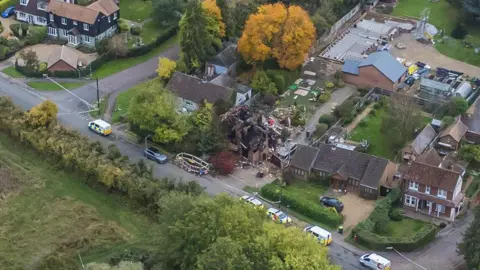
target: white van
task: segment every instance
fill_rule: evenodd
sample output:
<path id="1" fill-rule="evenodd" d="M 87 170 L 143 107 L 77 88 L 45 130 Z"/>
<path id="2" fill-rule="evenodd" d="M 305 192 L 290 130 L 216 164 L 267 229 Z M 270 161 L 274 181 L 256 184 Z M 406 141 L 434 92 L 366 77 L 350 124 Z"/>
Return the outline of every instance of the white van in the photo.
<path id="1" fill-rule="evenodd" d="M 311 226 L 307 226 L 304 230 L 304 232 L 309 233 L 313 236 L 321 243 L 326 246 L 330 244 L 332 241 L 332 237 L 331 233 L 318 226 L 317 226 L 309 225 Z"/>
<path id="2" fill-rule="evenodd" d="M 380 270 L 390 270 L 391 268 L 391 262 L 387 259 L 374 253 L 370 254 L 366 254 L 361 256 L 360 259 L 360 264 L 371 269 Z"/>
<path id="3" fill-rule="evenodd" d="M 106 136 L 112 133 L 112 130 L 111 125 L 103 120 L 99 119 L 87 123 L 90 130 L 99 134 Z"/>

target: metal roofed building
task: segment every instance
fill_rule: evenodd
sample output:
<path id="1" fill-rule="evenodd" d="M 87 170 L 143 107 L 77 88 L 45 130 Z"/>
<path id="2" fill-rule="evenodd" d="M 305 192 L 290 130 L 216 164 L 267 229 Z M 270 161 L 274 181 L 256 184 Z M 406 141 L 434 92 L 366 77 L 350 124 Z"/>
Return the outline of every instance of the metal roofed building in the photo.
<path id="1" fill-rule="evenodd" d="M 453 91 L 451 85 L 449 84 L 434 80 L 429 79 L 422 77 L 420 83 L 419 91 L 419 95 L 421 98 L 430 99 L 441 99 L 445 100 L 450 98 L 453 94 Z"/>

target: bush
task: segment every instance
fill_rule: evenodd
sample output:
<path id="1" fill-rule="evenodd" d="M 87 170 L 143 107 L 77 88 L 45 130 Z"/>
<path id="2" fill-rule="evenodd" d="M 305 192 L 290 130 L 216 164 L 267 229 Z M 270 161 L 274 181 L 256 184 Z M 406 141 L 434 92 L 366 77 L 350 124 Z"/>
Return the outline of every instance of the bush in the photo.
<path id="1" fill-rule="evenodd" d="M 20 38 L 19 30 L 20 28 L 21 27 L 19 23 L 15 24 L 12 24 L 8 27 L 10 27 L 10 29 L 14 35 L 15 36 L 19 38 Z"/>
<path id="2" fill-rule="evenodd" d="M 328 125 L 323 123 L 319 123 L 321 124 L 317 124 L 314 134 L 314 137 L 319 138 L 328 130 Z"/>
<path id="3" fill-rule="evenodd" d="M 327 102 L 329 99 L 330 101 L 331 95 L 330 93 L 323 93 L 323 95 L 322 93 L 318 99 L 318 102 L 323 103 Z"/>
<path id="4" fill-rule="evenodd" d="M 367 119 L 365 118 L 361 120 L 358 124 L 358 126 L 363 127 L 367 126 Z"/>
<path id="5" fill-rule="evenodd" d="M 278 93 L 279 95 L 284 93 L 286 89 L 285 81 L 284 77 L 280 74 L 276 74 L 273 78 L 273 80 L 278 91 Z"/>
<path id="6" fill-rule="evenodd" d="M 337 80 L 335 84 L 335 85 L 337 88 L 341 88 L 345 87 L 345 82 L 344 84 L 343 80 Z"/>
<path id="7" fill-rule="evenodd" d="M 289 208 L 301 214 L 314 220 L 322 223 L 332 227 L 336 227 L 343 223 L 343 217 L 330 211 L 326 208 L 316 203 L 295 196 L 284 189 L 282 193 L 281 204 L 285 206 L 289 205 Z M 270 200 L 275 201 L 280 201 L 280 187 L 273 184 L 267 184 L 261 188 L 260 192 L 262 196 Z"/>
<path id="8" fill-rule="evenodd" d="M 126 20 L 122 18 L 121 17 L 118 21 L 118 27 L 120 32 L 123 33 L 130 31 L 130 26 Z"/>
<path id="9" fill-rule="evenodd" d="M 395 209 L 391 209 L 391 211 L 389 213 L 389 218 L 394 221 L 400 221 L 404 219 L 404 215 L 402 209 L 398 208 L 393 208 Z"/>
<path id="10" fill-rule="evenodd" d="M 96 43 L 95 45 L 97 53 L 100 55 L 102 55 L 108 52 L 108 42 L 109 40 L 105 38 L 97 42 Z"/>
<path id="11" fill-rule="evenodd" d="M 440 222 L 439 228 L 442 229 L 446 228 L 446 223 L 442 222 L 441 224 Z"/>
<path id="12" fill-rule="evenodd" d="M 333 124 L 334 120 L 333 116 L 329 114 L 324 114 L 320 116 L 319 120 L 319 124 L 327 124 L 329 128 L 332 124 Z"/>
<path id="13" fill-rule="evenodd" d="M 377 110 L 382 108 L 382 104 L 380 103 L 376 103 L 373 105 L 373 109 Z"/>
<path id="14" fill-rule="evenodd" d="M 218 173 L 222 175 L 226 175 L 230 174 L 235 170 L 236 166 L 237 158 L 234 154 L 230 152 L 224 151 L 225 152 L 220 152 L 214 155 L 210 160 L 214 168 Z"/>
<path id="15" fill-rule="evenodd" d="M 456 27 L 452 30 L 451 35 L 453 38 L 458 39 L 464 39 L 468 33 L 468 32 L 464 24 L 459 22 L 460 23 L 457 23 Z"/>
<path id="16" fill-rule="evenodd" d="M 28 33 L 27 37 L 25 41 L 25 45 L 33 45 L 38 44 L 45 40 L 45 39 L 47 36 L 47 27 L 31 27 Z M 23 28 L 23 23 L 22 26 Z"/>
<path id="17" fill-rule="evenodd" d="M 325 83 L 325 87 L 328 89 L 333 89 L 335 87 L 334 83 L 328 81 L 326 82 Z"/>
<path id="18" fill-rule="evenodd" d="M 372 109 L 369 113 L 369 115 L 374 116 L 378 115 L 377 114 L 377 111 L 374 109 Z"/>
<path id="19" fill-rule="evenodd" d="M 143 29 L 141 26 L 133 26 L 130 30 L 131 34 L 134 35 L 138 36 L 142 33 Z"/>

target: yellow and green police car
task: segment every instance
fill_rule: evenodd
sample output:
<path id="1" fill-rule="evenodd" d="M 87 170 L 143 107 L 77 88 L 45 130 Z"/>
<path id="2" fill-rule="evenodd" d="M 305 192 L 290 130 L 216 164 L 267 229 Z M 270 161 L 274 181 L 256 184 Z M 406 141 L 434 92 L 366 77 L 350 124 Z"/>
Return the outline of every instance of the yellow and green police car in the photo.
<path id="1" fill-rule="evenodd" d="M 271 218 L 274 221 L 281 224 L 288 224 L 292 223 L 292 221 L 290 217 L 289 217 L 281 211 L 277 209 L 273 208 L 269 208 L 267 211 L 267 216 Z"/>
<path id="2" fill-rule="evenodd" d="M 261 209 L 265 208 L 261 201 L 256 198 L 257 197 L 245 195 L 240 198 L 240 200 L 244 201 L 249 204 L 254 206 L 254 208 Z"/>
<path id="3" fill-rule="evenodd" d="M 103 120 L 99 119 L 98 119 L 88 123 L 88 125 L 89 129 L 96 133 L 106 136 L 112 133 L 112 128 L 110 124 Z"/>

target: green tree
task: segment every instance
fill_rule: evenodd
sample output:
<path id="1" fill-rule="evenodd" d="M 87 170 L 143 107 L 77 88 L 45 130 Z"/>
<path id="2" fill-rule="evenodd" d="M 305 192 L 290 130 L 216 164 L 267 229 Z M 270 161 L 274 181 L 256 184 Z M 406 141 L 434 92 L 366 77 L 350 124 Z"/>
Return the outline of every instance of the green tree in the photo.
<path id="1" fill-rule="evenodd" d="M 328 125 L 323 123 L 319 123 L 321 124 L 317 124 L 314 134 L 315 139 L 316 138 L 320 138 L 328 129 Z"/>
<path id="2" fill-rule="evenodd" d="M 467 144 L 463 144 L 461 148 L 460 147 L 459 155 L 461 159 L 466 161 L 471 162 L 475 161 L 476 162 L 480 162 L 480 146 L 478 145 Z"/>
<path id="3" fill-rule="evenodd" d="M 354 106 L 354 102 L 351 100 L 346 100 L 340 105 L 335 108 L 335 112 L 339 117 L 346 118 L 350 117 L 352 114 Z"/>
<path id="4" fill-rule="evenodd" d="M 209 33 L 207 29 L 208 24 L 206 14 L 199 0 L 190 0 L 187 6 L 186 10 L 179 23 L 180 29 L 179 33 L 180 39 L 180 45 L 182 53 L 183 61 L 189 70 L 203 66 L 204 61 L 216 51 L 212 46 L 214 38 Z"/>
<path id="5" fill-rule="evenodd" d="M 200 131 L 200 132 L 204 132 L 209 129 L 211 128 L 213 115 L 213 104 L 209 103 L 205 101 L 199 109 L 193 115 L 192 119 L 196 129 L 197 128 L 198 128 L 197 132 Z"/>
<path id="6" fill-rule="evenodd" d="M 153 13 L 152 14 L 155 20 L 156 20 L 160 23 L 165 22 L 169 22 L 178 21 L 182 16 L 185 10 L 186 2 L 185 0 L 152 0 Z"/>
<path id="7" fill-rule="evenodd" d="M 448 104 L 447 116 L 448 115 L 453 117 L 464 114 L 467 111 L 468 107 L 468 102 L 462 97 L 453 97 Z"/>
<path id="8" fill-rule="evenodd" d="M 36 127 L 43 126 L 48 126 L 56 122 L 57 115 L 58 111 L 58 108 L 56 104 L 49 100 L 47 100 L 34 107 L 27 113 L 27 117 L 31 125 Z"/>
<path id="9" fill-rule="evenodd" d="M 131 123 L 137 126 L 142 130 L 148 131 L 153 133 L 153 140 L 162 144 L 181 141 L 184 136 L 188 133 L 189 128 L 186 116 L 177 113 L 177 104 L 176 99 L 171 93 L 164 89 L 159 89 L 154 85 L 149 85 L 148 87 L 141 90 L 131 99 L 128 112 L 128 118 Z"/>
<path id="10" fill-rule="evenodd" d="M 246 270 L 253 269 L 252 266 L 253 265 L 248 259 L 244 253 L 241 244 L 233 240 L 229 237 L 223 237 L 216 240 L 216 242 L 209 246 L 207 250 L 203 253 L 199 255 L 197 261 L 196 265 L 198 270 Z"/>
<path id="11" fill-rule="evenodd" d="M 219 7 L 221 11 L 221 15 L 225 24 L 225 35 L 230 38 L 235 37 L 236 33 L 236 26 L 235 9 L 234 5 L 230 6 L 227 0 L 216 0 L 216 3 L 218 7 Z"/>
<path id="12" fill-rule="evenodd" d="M 37 55 L 35 51 L 31 50 L 24 50 L 20 52 L 20 57 L 23 61 L 25 66 L 26 67 L 32 70 L 37 70 L 39 65 L 39 60 Z"/>
<path id="13" fill-rule="evenodd" d="M 268 76 L 265 71 L 261 70 L 256 72 L 252 80 L 251 84 L 252 88 L 258 91 L 263 95 L 267 94 L 276 95 L 278 91 L 276 87 L 274 82 L 272 82 Z"/>
<path id="14" fill-rule="evenodd" d="M 474 221 L 470 225 L 466 232 L 465 232 L 463 236 L 463 241 L 458 245 L 460 253 L 464 256 L 468 269 L 476 270 L 480 269 L 480 207 L 476 207 L 474 210 Z"/>

